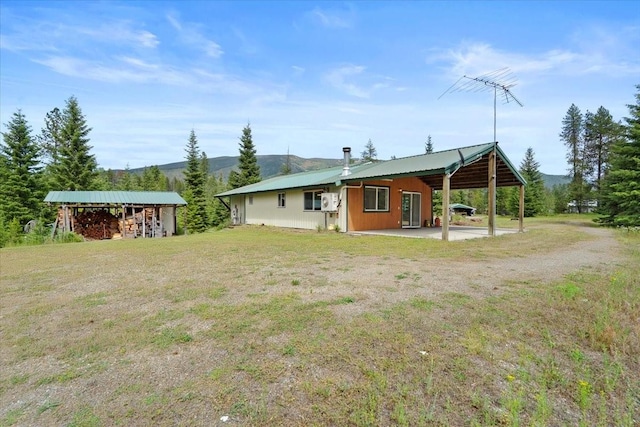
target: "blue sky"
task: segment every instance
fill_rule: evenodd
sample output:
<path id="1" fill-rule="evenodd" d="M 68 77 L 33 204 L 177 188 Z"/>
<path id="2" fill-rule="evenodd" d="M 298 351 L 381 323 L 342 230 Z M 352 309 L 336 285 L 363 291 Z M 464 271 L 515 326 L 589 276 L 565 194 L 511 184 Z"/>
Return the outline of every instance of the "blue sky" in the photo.
<path id="1" fill-rule="evenodd" d="M 371 138 L 380 159 L 421 154 L 429 134 L 437 151 L 493 141 L 493 91 L 459 91 L 442 94 L 462 76 L 476 77 L 507 67 L 518 82 L 510 90 L 523 104 L 497 102 L 497 140 L 513 162 L 518 166 L 527 148 L 532 146 L 543 173 L 560 174 L 566 173 L 565 149 L 558 136 L 563 118 L 573 102 L 584 112 L 606 107 L 617 121 L 628 115 L 626 104 L 634 103 L 635 85 L 640 84 L 640 2 L 623 1 L 473 2 L 353 2 L 75 1 L 1 1 L 0 8 L 0 116 L 3 131 L 12 114 L 20 108 L 38 135 L 46 113 L 75 95 L 92 130 L 89 137 L 100 168 L 139 167 L 184 160 L 189 131 L 194 128 L 201 148 L 210 157 L 236 155 L 242 128 L 250 121 L 257 154 L 292 154 L 304 157 L 341 158 L 343 146 L 350 146 L 357 156 Z"/>

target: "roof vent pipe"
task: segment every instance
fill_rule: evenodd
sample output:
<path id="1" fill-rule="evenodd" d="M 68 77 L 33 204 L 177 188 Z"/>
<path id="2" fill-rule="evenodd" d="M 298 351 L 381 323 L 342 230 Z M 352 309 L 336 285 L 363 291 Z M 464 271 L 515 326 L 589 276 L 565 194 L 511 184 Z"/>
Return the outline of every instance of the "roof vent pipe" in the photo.
<path id="1" fill-rule="evenodd" d="M 351 148 L 349 147 L 343 147 L 344 158 L 344 162 L 343 169 L 341 176 L 347 176 L 351 174 L 350 167 L 350 156 Z"/>

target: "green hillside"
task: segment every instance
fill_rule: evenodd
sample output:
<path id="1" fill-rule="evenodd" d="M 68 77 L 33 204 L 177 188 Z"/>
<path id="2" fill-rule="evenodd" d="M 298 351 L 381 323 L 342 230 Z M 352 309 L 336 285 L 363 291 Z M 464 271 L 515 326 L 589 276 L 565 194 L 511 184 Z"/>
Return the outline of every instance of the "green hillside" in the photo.
<path id="1" fill-rule="evenodd" d="M 291 154 L 289 157 L 292 173 L 304 172 L 342 165 L 343 159 L 311 158 L 302 158 Z M 266 179 L 280 174 L 281 169 L 287 160 L 287 155 L 257 155 L 257 160 L 260 167 L 262 179 Z M 238 166 L 238 156 L 222 156 L 208 159 L 209 165 L 209 173 L 216 176 L 222 175 L 226 180 L 231 170 Z M 186 166 L 186 161 L 181 161 L 157 166 L 167 177 L 171 178 L 176 177 L 183 180 L 183 171 Z M 558 184 L 568 184 L 571 180 L 565 175 L 552 175 L 541 173 L 545 187 L 550 188 Z M 144 168 L 130 169 L 130 173 L 142 173 Z"/>
<path id="2" fill-rule="evenodd" d="M 295 173 L 337 166 L 342 165 L 342 159 L 303 158 L 290 154 L 289 159 L 292 173 Z M 287 155 L 256 155 L 262 178 L 265 179 L 278 175 L 287 160 Z M 237 167 L 238 163 L 238 156 L 223 156 L 208 159 L 209 165 L 209 173 L 216 176 L 222 174 L 226 180 L 230 171 Z M 158 165 L 159 169 L 170 179 L 174 177 L 183 178 L 182 172 L 186 167 L 186 161 L 180 162 Z M 131 173 L 141 173 L 145 168 L 130 169 Z"/>
<path id="3" fill-rule="evenodd" d="M 570 182 L 570 178 L 566 175 L 550 175 L 542 173 L 541 173 L 544 183 L 545 187 L 549 189 L 551 189 L 554 185 L 569 184 Z"/>

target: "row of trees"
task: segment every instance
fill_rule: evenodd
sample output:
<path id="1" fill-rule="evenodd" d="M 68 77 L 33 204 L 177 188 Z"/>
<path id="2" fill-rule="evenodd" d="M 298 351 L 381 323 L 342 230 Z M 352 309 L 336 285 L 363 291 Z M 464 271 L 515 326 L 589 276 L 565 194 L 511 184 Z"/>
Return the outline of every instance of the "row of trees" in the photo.
<path id="1" fill-rule="evenodd" d="M 49 189 L 65 189 L 74 190 L 91 189 L 96 184 L 98 176 L 96 158 L 91 154 L 88 135 L 91 130 L 88 126 L 75 97 L 67 99 L 64 110 L 54 109 L 46 115 L 45 126 L 37 137 L 32 135 L 32 129 L 23 113 L 19 110 L 13 114 L 10 121 L 6 125 L 7 131 L 2 133 L 2 143 L 0 147 L 0 244 L 8 230 L 15 235 L 27 221 L 39 218 L 51 218 L 55 214 L 41 202 Z"/>
<path id="2" fill-rule="evenodd" d="M 206 154 L 199 151 L 197 138 L 193 129 L 189 135 L 186 151 L 187 168 L 183 180 L 177 177 L 170 179 L 156 166 L 145 168 L 141 174 L 130 173 L 128 166 L 124 171 L 100 170 L 90 144 L 90 129 L 75 96 L 66 100 L 64 109 L 55 108 L 46 114 L 41 132 L 35 136 L 24 114 L 19 110 L 13 114 L 2 135 L 2 143 L 0 147 L 0 248 L 9 240 L 18 240 L 26 223 L 37 219 L 41 223 L 51 223 L 57 212 L 41 202 L 50 190 L 71 190 L 176 191 L 188 201 L 189 208 L 180 213 L 189 230 L 200 231 L 223 224 L 228 218 L 228 208 L 215 195 L 230 188 L 234 188 L 261 180 L 249 123 L 243 130 L 240 142 L 239 171 L 232 171 L 227 183 L 222 175 L 216 176 L 209 174 L 209 166 Z"/>
<path id="3" fill-rule="evenodd" d="M 19 110 L 13 114 L 3 133 L 0 148 L 0 247 L 8 234 L 17 234 L 29 220 L 40 218 L 45 222 L 53 219 L 55 212 L 41 202 L 49 190 L 113 190 L 176 191 L 189 202 L 184 218 L 189 230 L 200 231 L 223 224 L 228 219 L 228 207 L 213 196 L 225 190 L 259 182 L 261 178 L 249 123 L 242 131 L 239 144 L 239 168 L 231 172 L 226 183 L 222 176 L 211 176 L 206 154 L 200 151 L 195 131 L 191 130 L 186 148 L 187 167 L 182 180 L 176 177 L 170 181 L 156 165 L 146 168 L 141 175 L 123 171 L 100 170 L 91 149 L 89 135 L 91 131 L 75 97 L 70 97 L 62 110 L 55 108 L 46 115 L 41 133 L 35 137 L 25 115 Z M 577 106 L 572 104 L 563 120 L 560 137 L 567 148 L 570 182 L 569 186 L 555 186 L 552 190 L 545 189 L 532 148 L 528 149 L 520 166 L 520 172 L 528 182 L 525 194 L 525 217 L 564 211 L 572 199 L 580 212 L 587 201 L 596 199 L 601 223 L 608 225 L 640 226 L 640 84 L 634 105 L 628 105 L 630 116 L 623 123 L 615 122 L 607 109 L 600 107 L 594 115 L 588 111 L 583 115 Z M 518 203 L 517 188 L 498 188 L 497 193 L 497 213 L 516 215 Z M 452 192 L 452 201 L 475 206 L 480 211 L 486 210 L 486 190 L 461 190 Z M 377 161 L 377 151 L 370 139 L 362 153 L 362 161 Z M 424 149 L 427 154 L 434 151 L 430 135 Z M 290 173 L 290 165 L 283 165 L 283 173 Z"/>
<path id="4" fill-rule="evenodd" d="M 207 156 L 204 151 L 200 152 L 195 130 L 191 131 L 186 148 L 187 162 L 185 173 L 185 187 L 183 195 L 188 204 L 186 215 L 187 228 L 191 231 L 202 232 L 209 228 L 226 223 L 228 216 L 228 207 L 214 195 L 231 188 L 237 188 L 261 181 L 260 169 L 257 163 L 256 149 L 253 142 L 250 124 L 243 128 L 239 144 L 239 160 L 238 171 L 231 170 L 226 184 L 221 174 L 218 178 L 209 174 L 209 165 Z"/>
<path id="5" fill-rule="evenodd" d="M 610 152 L 612 147 L 622 139 L 624 126 L 619 122 L 615 122 L 607 109 L 601 106 L 595 114 L 588 111 L 583 115 L 576 105 L 572 104 L 563 119 L 560 137 L 567 149 L 568 174 L 571 180 L 569 186 L 570 198 L 575 202 L 577 210 L 580 214 L 592 199 L 598 202 L 602 179 L 610 167 Z"/>
<path id="6" fill-rule="evenodd" d="M 595 114 L 588 111 L 583 115 L 576 105 L 572 104 L 562 122 L 560 137 L 567 149 L 568 174 L 571 180 L 568 189 L 568 197 L 574 202 L 579 213 L 595 201 L 596 211 L 602 216 L 597 220 L 606 225 L 640 226 L 640 109 L 640 92 L 635 95 L 636 105 L 628 105 L 630 116 L 624 119 L 625 123 L 615 121 L 607 109 L 601 106 Z M 640 91 L 640 84 L 635 88 Z"/>

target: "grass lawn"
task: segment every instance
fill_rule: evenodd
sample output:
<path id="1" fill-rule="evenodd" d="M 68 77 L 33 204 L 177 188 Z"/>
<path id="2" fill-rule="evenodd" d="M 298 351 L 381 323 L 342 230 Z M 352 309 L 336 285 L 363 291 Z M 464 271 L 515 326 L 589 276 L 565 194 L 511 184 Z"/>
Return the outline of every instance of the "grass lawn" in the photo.
<path id="1" fill-rule="evenodd" d="M 640 233 L 615 231 L 616 255 L 604 254 L 606 267 L 581 267 L 550 280 L 513 279 L 506 270 L 474 277 L 474 271 L 491 262 L 516 266 L 538 260 L 546 253 L 569 253 L 598 238 L 588 232 L 591 217 L 574 215 L 525 220 L 527 232 L 486 239 L 452 242 L 244 226 L 201 234 L 168 238 L 86 242 L 0 249 L 0 425 L 134 426 L 217 425 L 455 426 L 531 425 L 636 426 L 640 418 Z M 468 283 L 450 289 L 435 271 L 465 272 Z M 500 218 L 497 227 L 517 227 L 517 221 Z"/>

